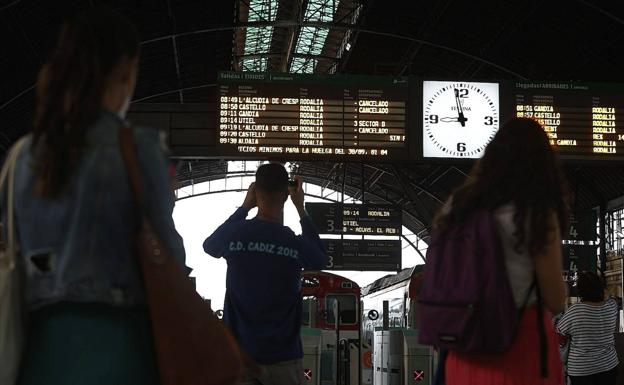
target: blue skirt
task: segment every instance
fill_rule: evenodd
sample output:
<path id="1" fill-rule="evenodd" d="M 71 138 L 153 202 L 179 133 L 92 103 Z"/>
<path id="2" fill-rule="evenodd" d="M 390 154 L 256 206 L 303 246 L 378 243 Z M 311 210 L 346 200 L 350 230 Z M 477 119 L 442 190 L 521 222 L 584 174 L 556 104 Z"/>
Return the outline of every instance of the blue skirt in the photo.
<path id="1" fill-rule="evenodd" d="M 124 308 L 98 304 L 61 303 L 45 307 L 30 313 L 26 345 L 20 370 L 19 385 L 115 385 L 159 384 L 159 380 L 148 313 L 146 308 Z"/>

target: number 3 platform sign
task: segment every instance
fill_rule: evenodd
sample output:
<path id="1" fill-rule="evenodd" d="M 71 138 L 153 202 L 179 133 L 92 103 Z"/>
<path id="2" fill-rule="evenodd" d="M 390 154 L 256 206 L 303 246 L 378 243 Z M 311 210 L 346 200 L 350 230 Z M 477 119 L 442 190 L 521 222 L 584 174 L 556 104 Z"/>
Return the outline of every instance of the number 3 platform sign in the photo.
<path id="1" fill-rule="evenodd" d="M 320 234 L 343 235 L 360 235 L 363 239 L 323 239 L 329 259 L 327 269 L 334 270 L 385 271 L 399 271 L 401 266 L 401 246 L 402 212 L 399 207 L 386 205 L 327 203 L 306 203 L 306 210 Z"/>

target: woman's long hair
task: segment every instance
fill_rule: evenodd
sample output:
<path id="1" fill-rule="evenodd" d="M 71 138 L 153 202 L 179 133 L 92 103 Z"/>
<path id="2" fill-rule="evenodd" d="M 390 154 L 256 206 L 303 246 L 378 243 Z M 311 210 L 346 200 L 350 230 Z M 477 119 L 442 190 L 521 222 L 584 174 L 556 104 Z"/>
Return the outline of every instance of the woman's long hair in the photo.
<path id="1" fill-rule="evenodd" d="M 112 72 L 116 69 L 122 58 L 134 59 L 137 55 L 139 47 L 138 35 L 134 26 L 128 20 L 112 11 L 96 7 L 65 23 L 63 27 L 56 47 L 49 60 L 40 71 L 37 84 L 37 105 L 34 123 L 32 148 L 35 155 L 34 165 L 37 178 L 36 191 L 43 196 L 50 198 L 58 197 L 66 188 L 80 160 L 85 141 L 86 130 L 97 118 L 102 108 L 102 99 Z"/>
<path id="2" fill-rule="evenodd" d="M 462 222 L 475 211 L 481 209 L 492 211 L 506 204 L 513 204 L 515 208 L 514 222 L 516 230 L 515 234 L 517 241 L 515 247 L 519 252 L 526 244 L 531 255 L 543 250 L 548 240 L 548 234 L 552 231 L 551 216 L 555 214 L 561 229 L 565 228 L 568 220 L 568 197 L 569 191 L 559 164 L 558 156 L 552 148 L 543 129 L 537 121 L 526 118 L 515 118 L 501 128 L 487 147 L 483 157 L 476 164 L 466 182 L 453 193 L 450 211 L 436 218 L 436 225 L 442 228 Z"/>

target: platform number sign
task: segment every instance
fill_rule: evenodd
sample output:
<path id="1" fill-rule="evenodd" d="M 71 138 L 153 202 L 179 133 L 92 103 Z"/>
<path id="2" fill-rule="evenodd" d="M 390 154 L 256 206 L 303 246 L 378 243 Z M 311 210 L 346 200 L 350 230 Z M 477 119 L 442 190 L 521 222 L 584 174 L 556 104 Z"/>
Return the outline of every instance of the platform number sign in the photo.
<path id="1" fill-rule="evenodd" d="M 569 224 L 567 230 L 562 231 L 562 238 L 567 241 L 573 241 L 568 244 L 562 246 L 563 266 L 563 270 L 564 280 L 568 283 L 570 296 L 576 296 L 576 282 L 578 278 L 578 273 L 582 271 L 596 271 L 597 265 L 597 248 L 596 244 L 587 244 L 589 242 L 595 242 L 597 239 L 597 212 L 594 210 L 576 210 L 570 214 Z M 581 244 L 577 241 L 583 241 L 585 244 Z"/>
<path id="2" fill-rule="evenodd" d="M 571 213 L 570 216 L 568 231 L 564 232 L 563 239 L 574 241 L 595 241 L 597 238 L 597 213 L 593 210 L 578 210 Z"/>
<path id="3" fill-rule="evenodd" d="M 332 233 L 336 230 L 335 225 L 335 220 L 333 219 L 327 219 L 326 222 L 328 232 Z"/>
<path id="4" fill-rule="evenodd" d="M 576 282 L 578 277 L 578 273 L 584 271 L 591 271 L 595 272 L 597 268 L 597 246 L 593 245 L 563 245 L 562 248 L 563 266 L 564 280 L 568 282 L 570 296 L 576 296 Z"/>

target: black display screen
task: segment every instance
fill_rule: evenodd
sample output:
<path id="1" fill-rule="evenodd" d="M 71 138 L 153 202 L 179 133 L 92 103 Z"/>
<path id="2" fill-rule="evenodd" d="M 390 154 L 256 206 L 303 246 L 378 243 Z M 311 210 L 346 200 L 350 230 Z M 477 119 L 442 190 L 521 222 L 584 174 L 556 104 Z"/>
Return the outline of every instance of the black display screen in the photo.
<path id="1" fill-rule="evenodd" d="M 318 230 L 322 234 L 374 235 L 389 236 L 397 236 L 401 235 L 402 227 L 402 210 L 396 206 L 386 205 L 354 204 L 328 203 L 319 203 L 313 202 L 305 204 L 305 208 Z"/>
<path id="2" fill-rule="evenodd" d="M 291 159 L 333 159 L 337 158 L 358 159 L 363 158 L 384 161 L 408 160 L 407 138 L 408 78 L 361 77 L 357 76 L 318 76 L 283 74 L 235 73 L 219 73 L 218 131 L 218 145 L 220 154 L 252 158 L 281 157 Z"/>
<path id="3" fill-rule="evenodd" d="M 402 246 L 400 240 L 376 240 L 366 239 L 362 240 L 344 239 L 323 239 L 329 259 L 329 263 L 326 269 L 335 270 L 381 271 L 398 271 L 401 267 Z"/>
<path id="4" fill-rule="evenodd" d="M 549 138 L 550 142 L 564 159 L 593 160 L 624 160 L 624 101 L 622 97 L 624 89 L 621 85 L 595 83 L 591 84 L 575 83 L 518 82 L 514 85 L 512 94 L 513 100 L 501 100 L 502 103 L 514 103 L 514 116 L 534 118 L 542 124 Z"/>
<path id="5" fill-rule="evenodd" d="M 380 163 L 454 162 L 458 159 L 478 159 L 500 126 L 513 117 L 527 117 L 536 119 L 543 125 L 551 143 L 565 161 L 624 161 L 624 84 L 563 82 L 434 80 L 353 75 L 309 75 L 223 72 L 219 75 L 214 103 L 165 105 L 148 103 L 133 105 L 129 117 L 135 124 L 162 128 L 169 133 L 169 143 L 174 157 L 270 160 L 309 160 Z"/>

